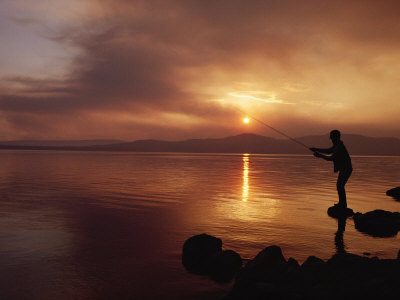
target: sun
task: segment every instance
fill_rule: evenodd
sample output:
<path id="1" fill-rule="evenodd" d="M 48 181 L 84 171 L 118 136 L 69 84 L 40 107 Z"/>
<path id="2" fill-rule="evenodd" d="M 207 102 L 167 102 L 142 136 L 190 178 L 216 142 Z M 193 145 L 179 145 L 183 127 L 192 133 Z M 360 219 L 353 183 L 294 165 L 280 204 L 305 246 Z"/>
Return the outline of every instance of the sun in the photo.
<path id="1" fill-rule="evenodd" d="M 243 123 L 248 124 L 250 121 L 251 120 L 247 117 L 246 117 L 244 118 L 243 119 Z"/>

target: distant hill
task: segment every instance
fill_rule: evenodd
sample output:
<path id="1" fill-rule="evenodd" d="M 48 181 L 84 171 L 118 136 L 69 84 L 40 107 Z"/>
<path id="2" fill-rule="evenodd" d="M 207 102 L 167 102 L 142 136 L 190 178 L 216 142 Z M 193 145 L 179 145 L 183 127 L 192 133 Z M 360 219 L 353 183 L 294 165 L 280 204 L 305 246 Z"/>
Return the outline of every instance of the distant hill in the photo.
<path id="1" fill-rule="evenodd" d="M 113 140 L 106 144 L 106 140 L 96 141 L 64 141 L 65 145 L 60 144 L 61 141 L 54 141 L 56 144 L 51 144 L 52 141 L 46 141 L 46 144 L 4 144 L 0 142 L 0 149 L 25 149 L 48 150 L 100 151 L 152 152 L 176 152 L 199 153 L 247 153 L 270 154 L 309 154 L 310 152 L 304 147 L 290 140 L 284 140 L 267 137 L 254 134 L 242 134 L 225 138 L 205 139 L 193 139 L 182 141 L 140 140 L 132 142 L 122 142 Z M 380 138 L 366 137 L 361 135 L 349 134 L 342 137 L 351 155 L 395 155 L 400 156 L 400 139 L 394 138 Z M 301 137 L 296 139 L 311 147 L 318 147 L 322 148 L 331 146 L 331 142 L 328 135 L 310 136 Z"/>
<path id="2" fill-rule="evenodd" d="M 208 139 L 193 139 L 182 141 L 139 140 L 134 142 L 88 147 L 86 148 L 92 150 L 115 151 L 153 152 L 177 152 L 200 153 L 287 153 L 285 154 L 293 153 L 293 146 L 290 141 L 271 138 L 253 134 L 243 134 L 224 138 Z M 298 148 L 296 154 L 299 150 Z"/>
<path id="3" fill-rule="evenodd" d="M 0 145 L 17 146 L 35 146 L 56 147 L 83 147 L 97 145 L 115 144 L 125 142 L 121 140 L 115 140 L 105 139 L 103 140 L 22 140 L 4 141 L 0 141 Z"/>

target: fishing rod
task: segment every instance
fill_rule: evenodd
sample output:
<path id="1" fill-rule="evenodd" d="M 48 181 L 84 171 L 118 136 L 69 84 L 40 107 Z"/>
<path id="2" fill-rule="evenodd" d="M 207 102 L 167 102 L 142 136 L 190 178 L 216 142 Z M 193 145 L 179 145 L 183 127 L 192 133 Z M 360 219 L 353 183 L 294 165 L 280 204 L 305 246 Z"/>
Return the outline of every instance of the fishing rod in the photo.
<path id="1" fill-rule="evenodd" d="M 302 146 L 309 150 L 310 150 L 308 146 L 301 142 L 295 139 L 279 130 L 273 127 L 258 119 L 253 116 L 250 115 L 246 112 L 241 109 L 237 108 L 239 107 L 234 106 L 235 109 L 251 118 L 252 119 L 269 128 L 281 135 Z"/>

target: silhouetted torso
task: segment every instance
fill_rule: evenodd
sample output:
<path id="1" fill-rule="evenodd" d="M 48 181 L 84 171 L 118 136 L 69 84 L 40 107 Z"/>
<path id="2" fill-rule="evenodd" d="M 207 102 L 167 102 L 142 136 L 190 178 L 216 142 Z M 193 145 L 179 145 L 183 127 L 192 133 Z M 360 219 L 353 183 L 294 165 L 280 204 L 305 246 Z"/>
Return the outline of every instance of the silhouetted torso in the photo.
<path id="1" fill-rule="evenodd" d="M 334 166 L 334 172 L 343 171 L 348 171 L 352 170 L 352 166 L 351 159 L 348 152 L 346 148 L 341 140 L 340 140 L 335 143 L 337 144 L 332 147 L 332 155 Z"/>
<path id="2" fill-rule="evenodd" d="M 332 160 L 334 164 L 334 172 L 343 171 L 351 171 L 352 169 L 352 165 L 350 156 L 344 144 L 341 140 L 337 140 L 331 148 L 325 149 L 321 149 L 317 148 L 317 151 L 322 153 L 331 154 L 332 154 Z"/>

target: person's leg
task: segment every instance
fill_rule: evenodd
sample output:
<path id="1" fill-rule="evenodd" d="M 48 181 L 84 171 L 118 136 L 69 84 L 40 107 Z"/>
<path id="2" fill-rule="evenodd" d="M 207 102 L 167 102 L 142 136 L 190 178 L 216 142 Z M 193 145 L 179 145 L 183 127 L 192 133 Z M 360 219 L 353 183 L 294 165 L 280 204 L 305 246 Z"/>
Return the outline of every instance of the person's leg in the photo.
<path id="1" fill-rule="evenodd" d="M 351 170 L 349 171 L 340 171 L 338 176 L 337 183 L 337 188 L 339 199 L 339 206 L 343 207 L 347 207 L 347 202 L 345 189 L 345 185 L 347 182 L 352 172 Z"/>

